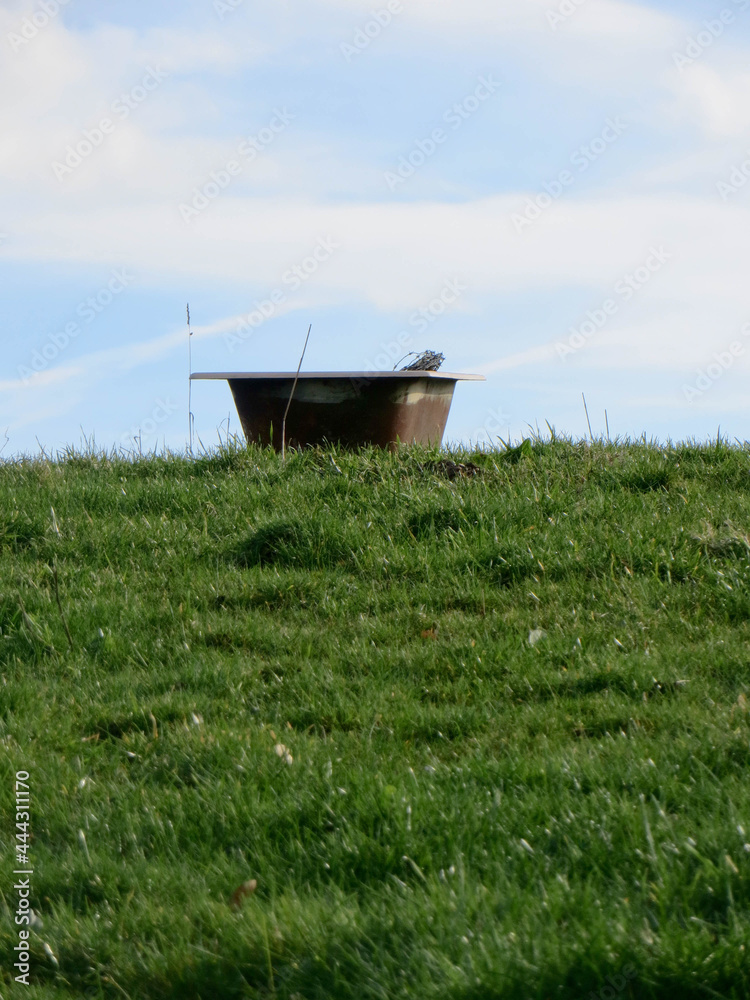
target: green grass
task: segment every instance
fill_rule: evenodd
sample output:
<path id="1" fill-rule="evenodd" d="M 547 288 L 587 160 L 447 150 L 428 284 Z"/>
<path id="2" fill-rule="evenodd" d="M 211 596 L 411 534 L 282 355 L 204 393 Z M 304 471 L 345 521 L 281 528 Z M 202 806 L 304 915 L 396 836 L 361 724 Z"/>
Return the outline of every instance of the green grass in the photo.
<path id="1" fill-rule="evenodd" d="M 750 996 L 750 588 L 750 449 L 724 445 L 587 444 L 553 440 L 471 457 L 482 473 L 450 479 L 437 454 L 313 451 L 288 456 L 231 446 L 200 458 L 76 456 L 0 464 L 0 848 L 0 994 L 5 998 L 319 998 L 453 1000 Z M 19 769 L 31 772 L 33 884 L 32 987 L 13 984 L 16 894 L 13 889 L 13 779 Z M 239 909 L 229 906 L 234 889 L 254 877 L 259 888 Z"/>

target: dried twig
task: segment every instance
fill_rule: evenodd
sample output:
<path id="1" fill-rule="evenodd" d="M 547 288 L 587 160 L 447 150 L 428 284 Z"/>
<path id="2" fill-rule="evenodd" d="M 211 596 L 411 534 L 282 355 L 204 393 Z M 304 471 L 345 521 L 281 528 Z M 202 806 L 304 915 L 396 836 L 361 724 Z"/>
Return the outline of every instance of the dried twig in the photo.
<path id="1" fill-rule="evenodd" d="M 582 392 L 582 397 L 585 410 L 588 427 L 591 442 L 593 443 L 593 435 L 590 422 L 589 415 L 585 398 L 585 394 Z"/>
<path id="2" fill-rule="evenodd" d="M 286 423 L 287 417 L 298 381 L 299 375 L 306 351 L 312 327 L 312 324 L 310 324 L 302 353 L 300 359 L 289 399 L 287 404 L 282 422 L 282 461 L 285 461 Z"/>
<path id="3" fill-rule="evenodd" d="M 414 352 L 409 352 L 402 361 L 411 356 L 415 356 L 416 360 L 400 369 L 402 371 L 438 371 L 445 359 L 443 354 L 435 351 L 428 350 L 419 355 Z"/>

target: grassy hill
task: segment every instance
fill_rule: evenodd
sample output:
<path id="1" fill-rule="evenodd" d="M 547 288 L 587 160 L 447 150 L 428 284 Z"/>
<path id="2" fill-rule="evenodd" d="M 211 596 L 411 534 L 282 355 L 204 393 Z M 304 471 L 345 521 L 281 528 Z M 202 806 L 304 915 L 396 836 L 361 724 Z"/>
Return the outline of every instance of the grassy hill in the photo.
<path id="1" fill-rule="evenodd" d="M 234 446 L 200 458 L 75 456 L 0 464 L 0 856 L 0 995 L 9 998 L 325 998 L 451 1000 L 750 996 L 750 717 L 750 451 L 724 445 L 660 447 L 551 440 L 487 455 L 314 451 L 288 456 Z M 17 952 L 13 785 L 16 772 L 29 772 L 32 881 L 31 988 L 12 982 Z M 233 893 L 249 879 L 258 885 L 232 905 Z"/>

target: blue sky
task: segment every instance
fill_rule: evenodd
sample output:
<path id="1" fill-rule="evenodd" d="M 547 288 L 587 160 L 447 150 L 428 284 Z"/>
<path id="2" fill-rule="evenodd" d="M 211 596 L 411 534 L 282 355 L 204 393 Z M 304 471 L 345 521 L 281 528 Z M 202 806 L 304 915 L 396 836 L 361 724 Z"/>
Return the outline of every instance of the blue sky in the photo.
<path id="1" fill-rule="evenodd" d="M 725 434 L 745 440 L 750 323 L 747 288 L 750 173 L 750 0 L 640 4 L 608 0 L 196 0 L 180 4 L 79 0 L 0 3 L 0 254 L 2 310 L 0 380 L 0 443 L 8 436 L 2 456 L 58 448 L 88 437 L 107 447 L 140 437 L 143 447 L 185 448 L 188 424 L 185 302 L 191 303 L 195 371 L 294 369 L 309 322 L 308 370 L 390 368 L 399 350 L 443 350 L 448 370 L 486 373 L 487 383 L 459 385 L 446 436 L 453 442 L 522 435 L 530 424 L 583 435 L 585 392 L 595 433 L 603 430 L 606 408 L 612 433 L 679 439 Z M 192 396 L 197 431 L 207 445 L 238 425 L 226 384 L 198 383 Z"/>

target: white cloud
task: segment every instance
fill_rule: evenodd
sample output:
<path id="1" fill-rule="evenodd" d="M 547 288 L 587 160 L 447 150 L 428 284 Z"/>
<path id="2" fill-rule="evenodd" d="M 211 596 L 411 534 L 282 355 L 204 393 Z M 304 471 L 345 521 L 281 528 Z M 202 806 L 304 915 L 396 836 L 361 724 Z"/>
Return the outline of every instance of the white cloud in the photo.
<path id="1" fill-rule="evenodd" d="M 633 197 L 614 192 L 587 199 L 561 199 L 524 233 L 516 234 L 509 217 L 523 207 L 525 194 L 496 196 L 463 203 L 324 204 L 274 199 L 221 197 L 190 225 L 183 223 L 175 205 L 107 208 L 27 215 L 25 233 L 3 251 L 26 260 L 124 264 L 153 279 L 197 276 L 228 284 L 245 283 L 251 274 L 255 288 L 276 287 L 284 274 L 326 236 L 341 245 L 308 284 L 318 294 L 360 298 L 388 310 L 420 302 L 443 276 L 465 276 L 476 292 L 572 285 L 596 287 L 615 278 L 622 269 L 638 266 L 652 243 L 663 244 L 679 255 L 682 273 L 690 277 L 685 292 L 692 297 L 722 292 L 741 296 L 748 211 L 735 203 L 730 210 L 717 198 Z"/>
<path id="2" fill-rule="evenodd" d="M 171 330 L 152 339 L 92 352 L 78 357 L 72 364 L 65 363 L 35 374 L 27 379 L 17 378 L 0 381 L 0 426 L 16 431 L 51 415 L 62 414 L 72 409 L 92 386 L 115 375 L 120 378 L 145 365 L 151 365 L 180 351 L 187 352 L 187 329 L 183 327 Z M 222 318 L 208 324 L 192 324 L 194 341 L 208 341 L 236 331 L 244 316 L 238 315 Z M 276 309 L 275 318 L 280 317 L 295 311 L 310 309 L 310 302 L 302 296 L 280 304 Z"/>
<path id="3" fill-rule="evenodd" d="M 533 68 L 535 80 L 555 79 L 567 86 L 595 86 L 598 93 L 610 92 L 614 95 L 652 95 L 657 78 L 672 65 L 672 53 L 684 37 L 689 24 L 675 15 L 661 13 L 648 5 L 614 0 L 585 0 L 560 23 L 550 21 L 549 15 L 558 12 L 563 3 L 559 0 L 404 0 L 402 13 L 376 38 L 367 56 L 375 57 L 375 51 L 405 53 L 438 45 L 445 49 L 462 48 L 495 60 L 499 70 L 509 54 L 520 56 Z M 372 20 L 373 4 L 368 0 L 317 0 L 316 6 L 348 15 L 349 35 Z"/>
<path id="4" fill-rule="evenodd" d="M 634 44 L 647 49 L 656 44 L 661 44 L 676 37 L 681 28 L 682 20 L 672 15 L 664 14 L 643 4 L 629 3 L 622 0 L 585 0 L 576 13 L 570 17 L 569 22 L 562 31 L 569 27 L 572 33 L 579 33 L 583 36 L 611 36 L 628 45 Z M 554 1 L 550 4 L 544 3 L 548 9 L 557 10 L 561 4 Z"/>
<path id="5" fill-rule="evenodd" d="M 548 343 L 519 352 L 512 353 L 504 357 L 479 365 L 476 370 L 478 374 L 490 375 L 511 370 L 529 365 L 544 363 L 559 359 L 554 343 Z"/>
<path id="6" fill-rule="evenodd" d="M 409 23 L 448 34 L 452 40 L 476 39 L 477 35 L 495 37 L 514 34 L 520 31 L 540 32 L 546 36 L 552 31 L 547 12 L 557 12 L 561 5 L 559 0 L 454 0 L 403 0 L 402 11 L 394 17 L 392 24 Z M 646 6 L 617 0 L 587 0 L 560 26 L 559 33 L 578 33 L 588 36 L 615 36 L 625 41 L 643 40 L 673 28 L 677 20 L 659 13 Z M 341 13 L 346 12 L 350 21 L 356 18 L 367 21 L 378 6 L 370 0 L 317 0 L 318 6 L 332 8 Z"/>
<path id="7" fill-rule="evenodd" d="M 24 18 L 38 6 L 30 2 L 15 12 L 0 6 L 0 42 L 4 49 L 0 65 L 0 91 L 5 96 L 0 109 L 0 179 L 37 191 L 39 184 L 51 194 L 60 194 L 93 183 L 104 173 L 112 177 L 108 194 L 122 193 L 122 179 L 150 171 L 152 180 L 183 176 L 186 183 L 194 171 L 214 166 L 214 156 L 222 156 L 226 141 L 219 137 L 196 143 L 194 136 L 208 129 L 215 131 L 216 103 L 208 96 L 205 79 L 196 85 L 197 75 L 207 71 L 224 75 L 248 67 L 262 58 L 268 49 L 248 30 L 239 34 L 217 24 L 192 28 L 156 28 L 141 32 L 105 24 L 86 33 L 67 29 L 60 14 L 14 52 L 8 42 L 8 33 L 19 31 Z M 51 162 L 63 157 L 67 146 L 81 140 L 84 130 L 95 129 L 104 117 L 114 120 L 116 130 L 62 189 L 51 171 Z M 167 78 L 122 121 L 113 112 L 113 103 L 139 85 L 151 70 Z"/>
<path id="8" fill-rule="evenodd" d="M 701 126 L 706 136 L 716 139 L 743 137 L 750 126 L 750 73 L 724 67 L 717 69 L 706 64 L 697 64 L 688 68 L 677 78 L 673 78 L 673 87 L 679 102 L 683 105 L 683 115 Z"/>
<path id="9" fill-rule="evenodd" d="M 182 224 L 153 212 L 45 217 L 26 233 L 25 255 L 42 260 L 66 255 L 69 226 L 77 225 L 75 260 L 108 264 L 124 256 L 138 273 L 154 280 L 199 277 L 234 286 L 253 274 L 256 294 L 248 296 L 247 307 L 283 285 L 284 272 L 310 252 L 319 238 L 329 234 L 342 246 L 278 312 L 303 307 L 310 312 L 332 304 L 367 303 L 388 314 L 413 309 L 435 297 L 446 277 L 460 277 L 468 287 L 456 308 L 469 314 L 478 300 L 494 294 L 501 311 L 504 294 L 537 291 L 549 296 L 572 286 L 585 287 L 591 310 L 598 308 L 622 277 L 643 265 L 652 247 L 662 247 L 673 257 L 629 302 L 619 299 L 619 314 L 569 362 L 589 368 L 635 368 L 678 371 L 696 364 L 733 340 L 748 316 L 745 292 L 745 244 L 750 212 L 697 199 L 629 198 L 561 203 L 520 238 L 507 222 L 516 200 L 506 197 L 456 205 L 415 204 L 326 206 L 237 200 L 218 206 L 189 240 Z M 97 353 L 76 361 L 89 379 L 154 361 L 184 347 L 184 332 L 177 330 L 147 342 Z M 518 331 L 506 332 L 507 353 L 478 365 L 484 374 L 557 360 L 556 344 L 587 317 L 583 314 L 560 319 L 542 343 L 514 352 Z M 238 317 L 220 317 L 195 332 L 200 337 L 217 337 L 236 328 Z M 489 351 L 493 345 L 474 339 L 472 351 Z M 253 231 L 263 238 L 247 239 Z M 73 369 L 71 381 L 82 374 Z"/>

